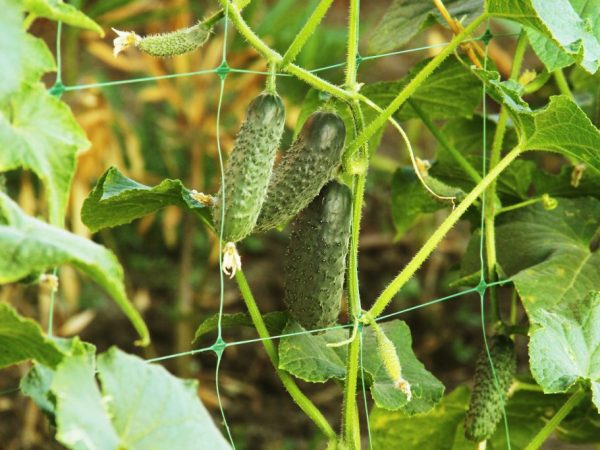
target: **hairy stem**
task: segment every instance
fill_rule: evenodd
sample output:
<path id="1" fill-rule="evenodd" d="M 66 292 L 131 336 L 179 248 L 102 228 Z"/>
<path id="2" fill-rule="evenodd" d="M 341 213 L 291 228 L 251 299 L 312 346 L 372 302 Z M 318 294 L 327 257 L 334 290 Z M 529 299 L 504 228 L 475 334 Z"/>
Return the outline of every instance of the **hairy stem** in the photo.
<path id="1" fill-rule="evenodd" d="M 397 293 L 412 276 L 435 249 L 447 233 L 490 184 L 513 161 L 523 152 L 518 146 L 513 149 L 492 169 L 488 173 L 479 184 L 474 187 L 465 198 L 452 212 L 444 221 L 408 264 L 394 279 L 376 300 L 368 314 L 375 318 L 379 316 Z"/>
<path id="2" fill-rule="evenodd" d="M 281 64 L 284 67 L 293 62 L 303 47 L 306 42 L 313 33 L 327 12 L 334 0 L 321 0 L 309 18 L 304 26 L 294 39 L 283 56 Z"/>
<path id="3" fill-rule="evenodd" d="M 497 255 L 496 255 L 495 232 L 495 224 L 497 192 L 496 193 L 497 181 L 493 180 L 486 192 L 484 207 L 484 234 L 486 254 L 487 272 L 487 277 L 488 281 L 495 281 Z M 506 106 L 502 106 L 498 120 L 496 130 L 493 141 L 489 163 L 489 170 L 493 169 L 498 163 L 501 157 L 502 149 L 508 121 L 508 110 Z M 528 43 L 526 33 L 523 29 L 518 38 L 512 65 L 510 76 L 511 81 L 517 79 L 520 73 L 525 51 Z M 499 320 L 499 307 L 496 296 L 495 288 L 491 286 L 490 293 L 491 302 L 490 315 L 490 319 L 493 323 Z"/>
<path id="4" fill-rule="evenodd" d="M 551 73 L 553 76 L 560 93 L 570 98 L 574 98 L 570 88 L 567 80 L 562 69 L 558 69 Z"/>
<path id="5" fill-rule="evenodd" d="M 360 0 L 350 0 L 348 27 L 347 50 L 345 86 L 351 91 L 355 89 L 357 74 L 357 58 L 358 52 L 359 30 Z"/>
<path id="6" fill-rule="evenodd" d="M 329 439 L 336 439 L 336 433 L 319 410 L 302 392 L 298 387 L 290 374 L 278 368 L 278 354 L 274 344 L 270 339 L 270 335 L 268 331 L 246 279 L 242 271 L 238 270 L 235 276 L 241 293 L 254 325 L 263 343 L 264 348 L 285 388 L 293 399 L 303 411 Z"/>
<path id="7" fill-rule="evenodd" d="M 354 141 L 349 144 L 347 151 L 350 155 L 355 152 L 371 138 L 385 123 L 408 99 L 416 90 L 447 57 L 452 54 L 455 50 L 483 21 L 487 19 L 487 14 L 482 14 L 472 22 L 459 34 L 454 37 L 450 43 L 419 72 L 402 90 L 378 117 L 373 120 Z"/>
<path id="8" fill-rule="evenodd" d="M 579 389 L 567 400 L 550 420 L 546 424 L 526 447 L 525 450 L 538 450 L 556 428 L 571 411 L 585 396 L 585 390 Z"/>

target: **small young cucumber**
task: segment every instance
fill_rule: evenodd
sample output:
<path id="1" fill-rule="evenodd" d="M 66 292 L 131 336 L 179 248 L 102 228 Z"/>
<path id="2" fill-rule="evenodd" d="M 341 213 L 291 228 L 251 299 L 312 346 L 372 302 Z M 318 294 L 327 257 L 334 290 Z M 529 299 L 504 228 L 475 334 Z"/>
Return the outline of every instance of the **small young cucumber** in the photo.
<path id="1" fill-rule="evenodd" d="M 498 387 L 494 380 L 494 376 L 485 350 L 481 352 L 476 363 L 475 382 L 464 424 L 465 436 L 472 441 L 479 442 L 489 439 L 493 434 L 498 424 L 502 418 L 503 408 L 507 398 L 507 394 L 515 375 L 516 369 L 516 356 L 513 341 L 508 337 L 501 334 L 493 338 L 490 348 L 490 352 L 498 382 Z"/>
<path id="2" fill-rule="evenodd" d="M 213 217 L 217 233 L 220 229 L 222 216 L 224 214 L 223 241 L 228 242 L 238 242 L 249 234 L 254 227 L 264 200 L 272 170 L 276 153 L 284 128 L 285 109 L 281 97 L 272 93 L 263 93 L 256 97 L 249 106 L 245 119 L 237 136 L 235 144 L 224 169 L 225 203 L 223 208 L 220 194 L 213 210 Z"/>
<path id="3" fill-rule="evenodd" d="M 327 327 L 335 323 L 340 312 L 351 220 L 351 192 L 347 186 L 332 181 L 323 188 L 318 196 L 294 220 L 284 268 L 285 280 L 285 293 L 284 300 L 292 317 L 308 330 Z"/>
<path id="4" fill-rule="evenodd" d="M 152 56 L 161 57 L 169 57 L 184 54 L 195 50 L 204 44 L 209 38 L 211 31 L 201 23 L 198 23 L 191 27 L 163 34 L 151 35 L 142 37 L 137 46 L 142 51 Z"/>
<path id="5" fill-rule="evenodd" d="M 345 136 L 345 124 L 337 114 L 330 112 L 316 112 L 310 116 L 304 125 L 298 137 L 286 154 L 282 162 L 275 169 L 268 190 L 257 224 L 256 231 L 265 231 L 286 223 L 309 204 L 325 184 L 333 178 L 335 169 L 340 165 Z"/>

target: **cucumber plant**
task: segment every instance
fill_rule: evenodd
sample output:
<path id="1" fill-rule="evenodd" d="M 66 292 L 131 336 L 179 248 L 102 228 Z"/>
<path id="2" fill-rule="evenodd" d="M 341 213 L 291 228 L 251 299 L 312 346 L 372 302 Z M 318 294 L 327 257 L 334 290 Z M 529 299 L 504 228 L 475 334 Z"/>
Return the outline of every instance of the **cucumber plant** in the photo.
<path id="1" fill-rule="evenodd" d="M 161 58 L 195 50 L 230 23 L 268 66 L 266 90 L 252 101 L 225 166 L 219 195 L 211 198 L 171 178 L 149 187 L 127 177 L 114 167 L 107 170 L 83 205 L 82 219 L 92 232 L 128 223 L 167 206 L 177 206 L 199 217 L 224 245 L 224 269 L 236 280 L 249 314 L 226 315 L 221 311 L 200 325 L 197 336 L 217 329 L 214 345 L 150 361 L 214 351 L 219 365 L 227 347 L 253 341 L 225 342 L 221 329 L 234 324 L 254 326 L 285 390 L 323 436 L 328 449 L 346 449 L 375 448 L 498 448 L 537 450 L 551 437 L 598 445 L 600 284 L 598 234 L 600 219 L 600 131 L 598 75 L 600 67 L 600 36 L 591 25 L 600 21 L 600 9 L 573 0 L 447 1 L 394 0 L 364 47 L 377 55 L 360 56 L 360 1 L 349 0 L 344 83 L 337 84 L 295 61 L 334 2 L 319 0 L 282 55 L 240 13 L 250 0 L 218 0 L 221 10 L 189 28 L 143 38 L 133 32 L 117 32 L 115 54 L 129 46 Z M 228 443 L 199 400 L 194 382 L 179 380 L 160 367 L 113 348 L 99 355 L 91 343 L 54 337 L 53 310 L 59 265 L 70 264 L 100 285 L 134 325 L 143 347 L 151 342 L 148 327 L 127 294 L 122 267 L 111 250 L 64 229 L 64 219 L 78 154 L 90 145 L 60 94 L 90 88 L 90 84 L 63 86 L 60 69 L 45 44 L 26 32 L 34 20 L 45 18 L 102 34 L 102 27 L 74 7 L 59 1 L 7 2 L 0 20 L 7 44 L 0 53 L 0 69 L 7 79 L 0 86 L 0 171 L 30 170 L 39 178 L 48 207 L 47 218 L 30 216 L 15 201 L 19 187 L 11 173 L 0 194 L 0 283 L 32 283 L 51 298 L 46 331 L 3 301 L 0 305 L 0 368 L 28 361 L 34 362 L 19 388 L 36 403 L 56 427 L 55 439 L 68 448 L 138 448 L 225 449 L 235 446 L 235 434 L 226 425 Z M 467 218 L 473 231 L 451 296 L 407 308 L 413 309 L 461 296 L 479 299 L 482 331 L 494 336 L 477 360 L 474 380 L 460 379 L 461 387 L 444 396 L 444 386 L 414 355 L 409 325 L 395 317 L 407 309 L 385 312 L 458 221 Z M 457 201 L 407 264 L 375 296 L 359 282 L 360 231 L 366 191 L 381 188 L 376 171 L 396 171 L 392 183 L 394 223 L 399 238 L 422 223 L 419 218 L 450 205 L 438 202 L 439 194 Z M 284 311 L 263 315 L 244 275 L 235 244 L 252 234 L 280 227 L 292 221 L 285 260 L 278 263 L 285 275 Z M 394 53 L 437 19 L 449 25 L 453 37 L 432 57 L 419 62 L 404 79 L 362 84 L 357 73 L 362 62 Z M 430 131 L 438 144 L 435 160 L 423 176 L 406 176 L 407 167 L 377 154 L 385 124 L 391 123 L 413 152 L 401 123 L 408 119 Z M 302 105 L 309 117 L 280 164 L 272 169 L 285 124 L 283 100 L 273 89 L 276 75 L 287 75 L 319 92 Z M 334 379 L 343 390 L 340 432 L 295 381 L 321 383 Z M 495 36 L 496 19 L 511 21 L 518 34 L 511 64 L 487 45 Z M 547 173 L 538 157 L 521 158 L 544 150 L 564 157 L 557 173 Z M 229 71 L 225 50 L 222 64 L 210 72 L 221 77 L 221 100 Z M 48 90 L 41 82 L 42 74 L 58 70 L 55 84 Z M 515 354 L 528 353 L 517 368 Z M 522 95 L 534 95 L 535 110 Z M 285 4 L 274 13 L 282 21 Z M 363 403 L 370 417 L 361 420 Z"/>

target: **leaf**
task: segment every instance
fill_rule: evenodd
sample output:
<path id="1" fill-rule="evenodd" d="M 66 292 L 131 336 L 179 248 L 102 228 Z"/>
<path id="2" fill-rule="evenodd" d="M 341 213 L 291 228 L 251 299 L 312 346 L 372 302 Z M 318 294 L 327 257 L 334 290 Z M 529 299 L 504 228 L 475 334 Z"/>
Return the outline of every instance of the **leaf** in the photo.
<path id="1" fill-rule="evenodd" d="M 141 450 L 160 448 L 195 449 L 230 449 L 229 445 L 220 434 L 207 411 L 197 397 L 197 382 L 177 379 L 166 371 L 162 366 L 147 363 L 139 358 L 113 348 L 99 357 L 97 361 L 101 390 L 95 381 L 93 361 L 84 355 L 73 356 L 64 360 L 57 369 L 51 388 L 57 399 L 56 415 L 58 428 L 57 439 L 71 449 L 114 448 L 133 448 Z"/>
<path id="2" fill-rule="evenodd" d="M 420 0 L 394 0 L 373 32 L 370 39 L 370 48 L 376 52 L 388 52 L 401 47 L 423 29 L 436 21 L 445 24 L 434 3 Z M 446 0 L 444 3 L 452 16 L 461 18 L 466 16 L 466 24 L 482 12 L 483 0 Z"/>
<path id="3" fill-rule="evenodd" d="M 71 264 L 89 276 L 109 293 L 132 323 L 142 339 L 141 344 L 146 346 L 149 342 L 149 335 L 146 325 L 138 312 L 129 301 L 125 292 L 123 270 L 117 259 L 111 251 L 91 241 L 26 215 L 6 194 L 0 192 L 0 283 L 8 283 L 17 281 L 33 273 L 64 264 Z"/>
<path id="4" fill-rule="evenodd" d="M 287 312 L 281 311 L 276 311 L 262 315 L 267 329 L 271 335 L 276 335 L 281 334 L 288 320 L 288 316 Z M 221 326 L 225 328 L 241 326 L 250 327 L 254 327 L 251 317 L 248 313 L 234 313 L 232 314 L 222 314 Z M 218 329 L 219 317 L 219 313 L 207 317 L 198 327 L 195 334 L 194 342 L 206 334 Z"/>
<path id="5" fill-rule="evenodd" d="M 371 393 L 376 405 L 389 410 L 402 410 L 409 415 L 425 413 L 433 408 L 442 398 L 444 390 L 444 385 L 428 371 L 417 358 L 412 349 L 412 340 L 409 328 L 404 321 L 397 320 L 380 324 L 384 334 L 394 343 L 402 369 L 402 375 L 410 384 L 413 397 L 411 401 L 407 401 L 406 395 L 394 386 L 394 381 L 390 378 L 378 353 L 375 334 L 370 327 L 364 332 L 363 341 L 363 367 L 372 377 Z"/>
<path id="6" fill-rule="evenodd" d="M 48 197 L 50 222 L 54 224 L 62 224 L 67 202 L 70 185 L 74 173 L 77 153 L 89 147 L 85 134 L 76 121 L 67 105 L 49 94 L 41 84 L 25 87 L 11 97 L 6 106 L 0 109 L 0 172 L 19 168 L 30 169 L 39 177 L 44 185 Z"/>
<path id="7" fill-rule="evenodd" d="M 546 193 L 553 197 L 567 197 L 569 198 L 591 196 L 600 199 L 600 173 L 590 170 L 585 170 L 581 179 L 577 187 L 572 186 L 572 181 L 573 166 L 568 165 L 562 167 L 558 174 L 551 174 L 543 170 L 536 170 L 533 174 L 533 188 L 538 195 Z"/>
<path id="8" fill-rule="evenodd" d="M 321 334 L 310 334 L 300 325 L 295 321 L 290 319 L 282 333 L 285 336 L 280 339 L 279 350 L 279 368 L 288 372 L 304 381 L 321 383 L 333 378 L 342 380 L 345 376 L 345 364 L 347 352 L 347 346 L 337 347 L 327 347 L 328 343 L 340 342 L 348 338 L 348 330 L 340 329 L 329 330 Z M 294 336 L 286 336 L 295 333 L 304 333 Z"/>
<path id="9" fill-rule="evenodd" d="M 18 315 L 16 311 L 6 303 L 0 303 L 0 368 L 19 363 L 28 360 L 33 359 L 49 366 L 54 367 L 62 360 L 63 354 L 52 340 L 43 335 L 42 331 L 38 323 L 33 320 L 24 318 Z"/>
<path id="10" fill-rule="evenodd" d="M 533 112 L 521 98 L 521 86 L 513 82 L 500 82 L 500 75 L 496 72 L 474 69 L 476 74 L 485 82 L 488 88 L 488 93 L 497 101 L 507 106 L 519 136 L 519 144 L 522 150 L 538 150 L 555 152 L 569 157 L 573 157 L 585 163 L 589 167 L 600 172 L 600 154 L 597 150 L 600 146 L 600 130 L 594 126 L 587 116 L 572 99 L 565 96 L 554 96 L 550 98 L 550 103 L 543 108 Z"/>
<path id="11" fill-rule="evenodd" d="M 191 196 L 191 191 L 184 187 L 181 181 L 166 179 L 156 186 L 150 187 L 139 183 L 125 176 L 115 167 L 111 167 L 104 173 L 83 205 L 81 215 L 83 222 L 93 232 L 106 228 L 129 223 L 135 219 L 145 216 L 170 205 L 174 205 L 189 209 L 195 213 L 207 223 L 212 226 L 210 210 Z"/>
<path id="12" fill-rule="evenodd" d="M 572 296 L 564 301 L 555 308 L 539 310 L 534 319 L 534 327 L 530 339 L 529 349 L 532 373 L 539 385 L 543 387 L 545 393 L 561 393 L 566 392 L 577 383 L 583 381 L 591 383 L 594 402 L 600 414 L 600 330 L 600 291 L 591 291 L 582 300 Z M 600 284 L 596 281 L 596 287 Z"/>
<path id="13" fill-rule="evenodd" d="M 396 230 L 396 239 L 401 238 L 414 224 L 423 213 L 431 213 L 448 206 L 443 202 L 434 200 L 430 194 L 425 189 L 417 177 L 412 167 L 400 167 L 394 174 L 391 186 L 391 203 L 393 223 Z"/>
<path id="14" fill-rule="evenodd" d="M 468 447 L 454 446 L 455 434 L 462 434 L 462 421 L 469 402 L 469 390 L 465 386 L 461 386 L 443 398 L 439 404 L 425 415 L 412 416 L 400 411 L 392 412 L 375 406 L 370 414 L 370 425 L 373 442 L 373 448 L 384 449 L 401 448 L 405 450 L 420 450 L 424 449 L 449 450 L 457 450 L 462 448 L 473 448 L 472 444 Z"/>
<path id="15" fill-rule="evenodd" d="M 104 31 L 97 23 L 73 6 L 65 3 L 61 0 L 23 0 L 23 9 L 28 12 L 37 16 L 56 21 L 61 21 L 72 26 L 89 30 L 96 32 L 102 37 L 104 37 Z"/>
<path id="16" fill-rule="evenodd" d="M 420 117 L 411 105 L 411 101 L 426 112 L 430 119 L 450 119 L 458 117 L 471 117 L 475 109 L 481 101 L 481 89 L 472 73 L 454 57 L 445 60 L 419 87 L 411 97 L 410 102 L 405 103 L 401 109 L 395 113 L 395 118 L 402 121 Z M 430 60 L 424 60 L 411 69 L 405 77 L 398 81 L 372 83 L 361 89 L 361 93 L 384 109 L 397 95 L 420 71 Z M 371 113 L 372 109 L 368 107 L 364 107 L 374 118 L 377 113 Z"/>
<path id="17" fill-rule="evenodd" d="M 39 363 L 34 365 L 26 375 L 21 379 L 20 386 L 21 392 L 25 395 L 29 396 L 37 405 L 51 420 L 53 425 L 55 425 L 55 414 L 56 400 L 54 395 L 50 390 L 55 372 L 52 368 Z M 69 339 L 54 338 L 53 342 L 59 347 L 66 357 L 74 355 L 95 355 L 95 347 L 91 344 L 80 341 L 78 337 Z"/>
<path id="18" fill-rule="evenodd" d="M 530 320 L 536 322 L 541 311 L 554 311 L 561 303 L 573 301 L 582 301 L 590 290 L 597 289 L 600 284 L 600 254 L 596 251 L 592 251 L 591 246 L 600 221 L 600 201 L 594 198 L 584 197 L 573 199 L 559 198 L 557 208 L 547 212 L 540 203 L 498 216 L 496 232 L 498 261 L 503 272 L 511 278 L 517 289 Z"/>
<path id="19" fill-rule="evenodd" d="M 573 58 L 590 73 L 595 73 L 600 66 L 600 31 L 598 31 L 598 18 L 597 13 L 600 3 L 596 0 L 554 0 L 550 1 L 538 0 L 487 0 L 486 4 L 488 12 L 494 16 L 504 18 L 518 22 L 541 33 L 559 47 L 567 55 Z M 551 47 L 544 48 L 544 45 L 534 40 L 536 51 L 541 50 L 540 58 L 544 61 L 556 57 L 557 52 Z"/>
<path id="20" fill-rule="evenodd" d="M 2 83 L 0 83 L 0 103 L 9 94 L 17 90 L 20 84 L 23 71 L 22 64 L 24 60 L 22 56 L 26 43 L 25 44 L 26 34 L 22 27 L 22 14 L 18 0 L 9 0 L 2 3 L 2 14 L 0 14 L 0 28 L 1 32 L 0 47 L 0 65 L 3 69 L 2 74 Z"/>
<path id="21" fill-rule="evenodd" d="M 366 381 L 371 387 L 371 393 L 376 405 L 391 410 L 403 409 L 407 414 L 423 413 L 431 409 L 443 395 L 444 387 L 417 359 L 412 350 L 412 341 L 408 327 L 404 322 L 397 320 L 380 324 L 388 338 L 394 343 L 402 368 L 403 377 L 412 385 L 413 400 L 408 402 L 406 396 L 394 386 L 394 381 L 387 374 L 378 353 L 375 335 L 370 327 L 363 332 L 363 367 L 368 379 Z M 348 338 L 348 330 L 336 329 L 327 331 L 322 334 L 309 334 L 295 321 L 290 320 L 282 334 L 299 334 L 281 338 L 279 348 L 279 368 L 305 381 L 312 382 L 324 382 L 330 379 L 344 379 L 346 371 L 347 346 L 337 347 L 327 347 L 327 343 L 338 343 Z"/>
<path id="22" fill-rule="evenodd" d="M 25 36 L 22 59 L 23 73 L 22 82 L 32 84 L 40 80 L 40 78 L 44 73 L 56 71 L 56 64 L 53 55 L 46 44 L 42 39 L 26 34 Z"/>

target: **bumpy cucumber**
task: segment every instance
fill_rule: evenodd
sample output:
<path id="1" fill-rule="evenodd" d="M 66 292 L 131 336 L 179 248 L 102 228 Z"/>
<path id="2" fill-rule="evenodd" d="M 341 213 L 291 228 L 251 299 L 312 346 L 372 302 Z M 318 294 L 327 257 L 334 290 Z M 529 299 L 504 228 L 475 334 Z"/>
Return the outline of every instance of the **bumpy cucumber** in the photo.
<path id="1" fill-rule="evenodd" d="M 513 380 L 516 370 L 516 358 L 513 341 L 508 336 L 500 335 L 494 338 L 490 347 L 490 355 L 493 361 L 499 386 L 496 387 L 486 351 L 482 351 L 477 360 L 475 376 L 475 382 L 468 409 L 465 418 L 465 436 L 471 441 L 480 442 L 489 439 L 493 434 L 502 417 L 503 406 L 506 402 L 508 390 Z"/>
<path id="2" fill-rule="evenodd" d="M 305 208 L 327 182 L 332 179 L 335 170 L 340 164 L 345 136 L 345 124 L 337 114 L 329 112 L 315 112 L 305 123 L 298 137 L 286 154 L 280 165 L 275 169 L 268 190 L 257 224 L 256 231 L 265 231 L 287 222 L 300 211 Z"/>
<path id="3" fill-rule="evenodd" d="M 348 187 L 333 181 L 323 188 L 318 196 L 294 220 L 284 268 L 285 278 L 285 293 L 284 300 L 292 317 L 308 330 L 327 327 L 335 323 L 340 312 L 351 219 L 351 193 Z"/>
<path id="4" fill-rule="evenodd" d="M 284 126 L 285 109 L 281 99 L 277 94 L 263 93 L 256 97 L 250 104 L 244 121 L 239 132 L 232 152 L 229 157 L 224 170 L 225 194 L 223 239 L 227 242 L 236 242 L 244 238 L 252 231 L 265 198 L 269 180 L 271 176 L 275 155 L 283 132 Z M 220 230 L 222 211 L 221 199 L 219 194 L 218 199 L 213 210 L 213 215 L 216 231 Z"/>
<path id="5" fill-rule="evenodd" d="M 195 50 L 204 44 L 210 36 L 210 29 L 206 28 L 201 22 L 191 27 L 163 34 L 151 35 L 142 37 L 137 45 L 140 50 L 148 54 L 158 57 L 167 57 L 184 54 Z"/>

